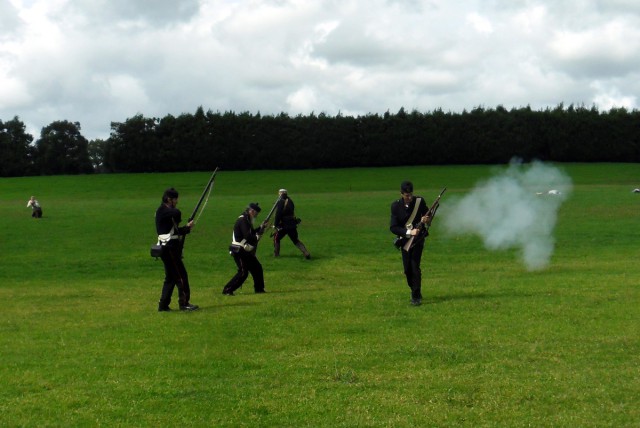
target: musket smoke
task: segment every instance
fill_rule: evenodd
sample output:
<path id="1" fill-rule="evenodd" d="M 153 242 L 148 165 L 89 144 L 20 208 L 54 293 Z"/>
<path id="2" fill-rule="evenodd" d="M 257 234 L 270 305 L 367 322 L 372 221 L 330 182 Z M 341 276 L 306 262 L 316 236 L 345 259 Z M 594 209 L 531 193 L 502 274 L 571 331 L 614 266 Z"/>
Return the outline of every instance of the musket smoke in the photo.
<path id="1" fill-rule="evenodd" d="M 511 248 L 519 248 L 522 260 L 528 270 L 539 270 L 547 267 L 554 250 L 555 242 L 553 234 L 559 208 L 569 195 L 572 188 L 571 178 L 556 168 L 536 161 L 525 167 L 519 162 L 513 160 L 505 172 L 480 183 L 467 195 L 458 200 L 454 200 L 442 206 L 443 212 L 442 218 L 447 231 L 455 235 L 472 234 L 480 236 L 489 250 L 499 250 Z"/>

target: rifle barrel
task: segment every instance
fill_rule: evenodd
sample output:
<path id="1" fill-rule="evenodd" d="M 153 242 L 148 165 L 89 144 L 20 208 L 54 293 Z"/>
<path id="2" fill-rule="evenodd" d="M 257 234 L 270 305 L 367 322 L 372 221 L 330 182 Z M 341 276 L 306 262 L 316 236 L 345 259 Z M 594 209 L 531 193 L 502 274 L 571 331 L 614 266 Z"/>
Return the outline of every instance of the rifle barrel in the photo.
<path id="1" fill-rule="evenodd" d="M 214 181 L 216 175 L 219 168 L 217 167 L 216 167 L 209 180 L 191 216 L 189 217 L 188 222 L 192 221 L 195 218 L 198 211 L 202 203 L 208 192 Z"/>
<path id="2" fill-rule="evenodd" d="M 279 201 L 281 200 L 281 196 L 278 196 L 278 197 L 271 209 L 267 216 L 263 222 L 263 223 L 267 223 L 269 221 L 275 210 Z"/>

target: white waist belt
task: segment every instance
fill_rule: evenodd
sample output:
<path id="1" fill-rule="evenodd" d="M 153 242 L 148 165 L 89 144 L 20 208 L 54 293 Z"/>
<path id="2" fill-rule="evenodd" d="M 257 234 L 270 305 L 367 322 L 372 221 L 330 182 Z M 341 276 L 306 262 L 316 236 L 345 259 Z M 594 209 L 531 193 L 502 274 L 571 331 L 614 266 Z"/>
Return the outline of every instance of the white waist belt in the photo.
<path id="1" fill-rule="evenodd" d="M 158 241 L 162 243 L 163 245 L 167 243 L 170 239 L 171 240 L 179 239 L 179 235 L 164 234 L 162 235 L 158 235 Z"/>

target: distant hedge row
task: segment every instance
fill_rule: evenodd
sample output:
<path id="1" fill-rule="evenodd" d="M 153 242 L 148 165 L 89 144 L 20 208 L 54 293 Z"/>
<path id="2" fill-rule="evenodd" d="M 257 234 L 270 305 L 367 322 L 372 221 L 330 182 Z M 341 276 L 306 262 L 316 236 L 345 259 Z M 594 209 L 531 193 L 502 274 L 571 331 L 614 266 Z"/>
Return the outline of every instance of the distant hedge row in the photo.
<path id="1" fill-rule="evenodd" d="M 80 133 L 80 123 L 55 122 L 44 128 L 39 139 L 32 144 L 33 137 L 24 132 L 24 126 L 17 117 L 6 123 L 0 122 L 0 155 L 3 160 L 0 176 L 39 174 L 71 174 L 93 172 L 158 172 L 210 170 L 215 166 L 230 170 L 263 169 L 296 169 L 443 164 L 503 164 L 515 157 L 528 161 L 533 159 L 564 162 L 640 162 L 640 112 L 617 108 L 602 113 L 595 108 L 560 105 L 552 109 L 535 111 L 528 107 L 508 110 L 502 107 L 487 109 L 480 107 L 460 113 L 445 112 L 441 110 L 425 113 L 400 109 L 397 113 L 373 114 L 355 117 L 339 115 L 331 117 L 324 114 L 292 117 L 283 113 L 278 116 L 244 113 L 206 111 L 199 107 L 194 114 L 148 118 L 138 115 L 121 122 L 112 122 L 110 138 L 88 142 Z"/>
<path id="2" fill-rule="evenodd" d="M 553 109 L 534 111 L 529 108 L 507 110 L 503 108 L 491 109 L 478 108 L 458 114 L 437 110 L 431 113 L 405 112 L 403 108 L 397 114 L 371 115 L 357 117 L 317 115 L 291 117 L 285 114 L 277 116 L 204 112 L 200 107 L 196 113 L 153 119 L 136 116 L 123 123 L 112 123 L 112 133 L 104 148 L 104 168 L 108 171 L 165 171 L 210 170 L 215 164 L 228 170 L 259 169 L 295 169 L 439 164 L 504 164 L 514 157 L 531 160 L 574 162 L 640 162 L 640 112 L 614 108 L 607 112 L 561 105 Z"/>

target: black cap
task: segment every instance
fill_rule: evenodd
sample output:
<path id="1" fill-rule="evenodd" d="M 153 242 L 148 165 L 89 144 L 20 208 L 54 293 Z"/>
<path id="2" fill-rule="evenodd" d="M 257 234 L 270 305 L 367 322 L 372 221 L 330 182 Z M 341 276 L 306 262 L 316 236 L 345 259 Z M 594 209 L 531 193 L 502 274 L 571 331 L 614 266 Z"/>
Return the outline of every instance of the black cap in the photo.
<path id="1" fill-rule="evenodd" d="M 162 199 L 165 203 L 169 198 L 174 199 L 178 198 L 178 191 L 174 188 L 173 187 L 165 190 Z"/>
<path id="2" fill-rule="evenodd" d="M 413 191 L 413 183 L 410 181 L 403 181 L 401 184 L 400 189 L 402 193 L 412 193 Z"/>
<path id="3" fill-rule="evenodd" d="M 252 209 L 259 213 L 261 210 L 261 209 L 256 201 L 256 203 L 254 203 L 253 202 L 248 205 L 248 208 Z"/>

